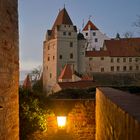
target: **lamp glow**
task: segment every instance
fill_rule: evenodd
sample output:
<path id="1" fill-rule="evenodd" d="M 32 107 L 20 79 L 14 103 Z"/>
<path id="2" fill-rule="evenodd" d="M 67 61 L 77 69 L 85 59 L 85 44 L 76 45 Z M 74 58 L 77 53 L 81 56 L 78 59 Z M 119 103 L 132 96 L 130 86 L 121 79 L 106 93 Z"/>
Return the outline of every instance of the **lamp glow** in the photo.
<path id="1" fill-rule="evenodd" d="M 66 116 L 57 116 L 57 119 L 58 127 L 63 128 L 66 126 Z"/>

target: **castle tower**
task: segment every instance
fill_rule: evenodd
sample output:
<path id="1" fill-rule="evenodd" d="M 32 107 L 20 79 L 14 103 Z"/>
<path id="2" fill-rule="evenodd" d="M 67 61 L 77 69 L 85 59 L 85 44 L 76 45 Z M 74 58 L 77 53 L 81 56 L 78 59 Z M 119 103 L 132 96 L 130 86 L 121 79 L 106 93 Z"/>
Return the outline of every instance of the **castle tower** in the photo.
<path id="1" fill-rule="evenodd" d="M 73 68 L 73 70 L 77 70 L 77 30 L 76 26 L 74 26 L 65 8 L 63 8 L 59 13 L 57 17 L 51 30 L 48 30 L 46 36 L 46 40 L 44 41 L 43 52 L 43 86 L 45 91 L 50 91 L 51 88 L 58 82 L 58 78 L 62 70 L 66 64 L 71 64 Z"/>
<path id="2" fill-rule="evenodd" d="M 98 29 L 91 21 L 92 20 L 89 20 L 86 25 L 83 29 L 83 31 L 82 31 L 84 35 L 84 36 L 87 40 L 88 44 L 87 42 L 87 51 L 91 51 L 94 50 L 99 51 L 103 46 L 104 39 L 105 40 L 109 40 L 109 38 Z"/>

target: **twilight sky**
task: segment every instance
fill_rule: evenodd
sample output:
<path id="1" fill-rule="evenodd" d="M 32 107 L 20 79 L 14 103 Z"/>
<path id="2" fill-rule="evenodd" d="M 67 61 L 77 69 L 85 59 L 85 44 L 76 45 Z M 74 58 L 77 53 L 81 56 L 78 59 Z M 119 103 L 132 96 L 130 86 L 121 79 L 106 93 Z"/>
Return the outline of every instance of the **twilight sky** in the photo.
<path id="1" fill-rule="evenodd" d="M 91 19 L 96 26 L 104 33 L 105 33 L 110 37 L 115 37 L 117 32 L 121 35 L 128 31 L 133 32 L 135 36 L 138 36 L 136 27 L 133 26 L 133 24 L 137 19 L 137 15 L 140 15 L 140 0 L 19 0 L 19 19 L 20 41 L 20 70 L 23 71 L 27 70 L 31 70 L 42 64 L 43 43 L 47 29 L 51 29 L 54 22 L 58 13 L 59 9 L 61 9 L 65 6 L 74 24 L 78 29 L 82 29 L 83 18 L 85 23 L 85 25 L 88 20 L 90 15 L 92 16 Z"/>

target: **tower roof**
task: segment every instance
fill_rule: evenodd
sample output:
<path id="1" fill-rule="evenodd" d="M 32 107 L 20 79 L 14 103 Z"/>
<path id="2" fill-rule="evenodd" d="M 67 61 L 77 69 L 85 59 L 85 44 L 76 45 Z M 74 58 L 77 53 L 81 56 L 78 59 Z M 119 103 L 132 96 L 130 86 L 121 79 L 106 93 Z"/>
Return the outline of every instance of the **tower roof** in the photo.
<path id="1" fill-rule="evenodd" d="M 86 25 L 83 29 L 83 31 L 85 31 L 89 30 L 89 26 L 90 26 L 90 30 L 98 30 L 98 28 L 89 20 Z"/>
<path id="2" fill-rule="evenodd" d="M 29 74 L 28 74 L 25 79 L 23 84 L 23 88 L 27 89 L 31 89 L 31 83 L 30 79 Z"/>
<path id="3" fill-rule="evenodd" d="M 67 10 L 64 8 L 59 12 L 59 13 L 56 19 L 52 28 L 52 31 L 55 27 L 55 26 L 63 24 L 69 25 L 73 25 L 72 20 L 71 20 L 69 15 L 68 14 Z"/>

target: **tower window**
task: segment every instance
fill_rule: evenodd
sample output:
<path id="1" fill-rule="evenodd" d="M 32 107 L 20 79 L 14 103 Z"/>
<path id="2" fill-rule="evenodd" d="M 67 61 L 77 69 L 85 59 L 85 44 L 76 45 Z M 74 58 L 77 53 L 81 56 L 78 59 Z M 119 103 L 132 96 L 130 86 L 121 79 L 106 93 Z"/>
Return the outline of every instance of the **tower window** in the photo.
<path id="1" fill-rule="evenodd" d="M 98 40 L 99 39 L 95 38 L 95 42 L 98 42 Z"/>
<path id="2" fill-rule="evenodd" d="M 50 46 L 48 44 L 48 50 L 50 50 Z"/>
<path id="3" fill-rule="evenodd" d="M 73 42 L 70 42 L 70 47 L 73 47 Z"/>
<path id="4" fill-rule="evenodd" d="M 53 61 L 55 58 L 55 56 L 53 56 Z"/>
<path id="5" fill-rule="evenodd" d="M 62 59 L 62 55 L 59 55 L 59 59 Z"/>
<path id="6" fill-rule="evenodd" d="M 52 73 L 50 73 L 50 78 L 52 78 Z"/>
<path id="7" fill-rule="evenodd" d="M 70 59 L 73 59 L 73 53 L 70 53 Z"/>
<path id="8" fill-rule="evenodd" d="M 48 61 L 50 61 L 50 57 L 48 57 Z"/>

